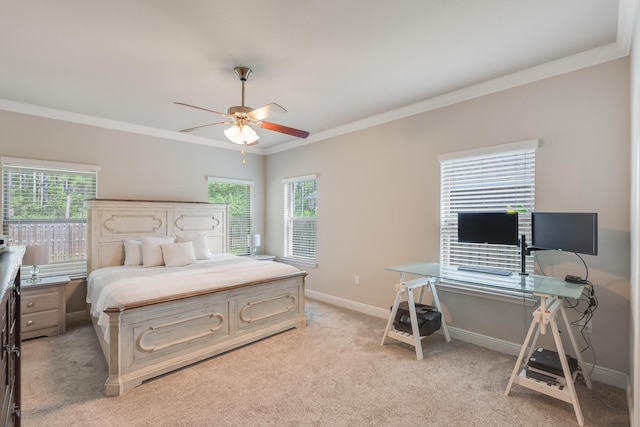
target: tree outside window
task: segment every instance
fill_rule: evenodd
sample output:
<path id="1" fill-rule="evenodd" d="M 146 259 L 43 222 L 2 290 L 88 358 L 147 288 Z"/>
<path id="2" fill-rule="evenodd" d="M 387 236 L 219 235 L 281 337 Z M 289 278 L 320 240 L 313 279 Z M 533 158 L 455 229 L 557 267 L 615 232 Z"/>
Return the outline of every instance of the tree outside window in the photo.
<path id="1" fill-rule="evenodd" d="M 249 250 L 247 242 L 247 235 L 251 234 L 251 197 L 252 183 L 235 180 L 230 180 L 219 178 L 209 178 L 208 187 L 208 201 L 212 203 L 224 203 L 228 204 L 228 252 L 238 255 L 245 255 L 249 254 Z"/>

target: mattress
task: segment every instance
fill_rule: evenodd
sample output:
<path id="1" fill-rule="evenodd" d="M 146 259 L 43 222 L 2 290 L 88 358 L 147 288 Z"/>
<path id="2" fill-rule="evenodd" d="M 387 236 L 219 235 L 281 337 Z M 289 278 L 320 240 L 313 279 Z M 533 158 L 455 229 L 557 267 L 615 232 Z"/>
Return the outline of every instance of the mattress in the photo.
<path id="1" fill-rule="evenodd" d="M 128 304 L 137 303 L 201 291 L 229 288 L 235 285 L 277 277 L 299 272 L 297 268 L 286 264 L 268 261 L 261 261 L 229 254 L 215 254 L 211 259 L 198 261 L 185 267 L 168 267 L 116 266 L 102 268 L 92 271 L 87 280 L 87 301 L 90 305 L 91 313 L 106 334 L 109 318 L 103 311 L 111 307 L 121 307 Z"/>

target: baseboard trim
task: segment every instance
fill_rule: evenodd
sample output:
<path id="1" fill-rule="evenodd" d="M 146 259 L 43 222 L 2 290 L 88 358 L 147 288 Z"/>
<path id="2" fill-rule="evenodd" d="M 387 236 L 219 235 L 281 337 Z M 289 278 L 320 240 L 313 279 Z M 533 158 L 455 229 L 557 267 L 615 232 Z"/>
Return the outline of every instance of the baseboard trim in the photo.
<path id="1" fill-rule="evenodd" d="M 65 317 L 65 321 L 67 325 L 74 323 L 87 322 L 89 321 L 89 318 L 87 312 L 83 310 L 84 311 L 78 311 L 74 312 L 66 313 Z"/>
<path id="2" fill-rule="evenodd" d="M 517 357 L 521 348 L 521 344 L 507 341 L 450 326 L 448 328 L 452 338 L 503 353 Z M 383 319 L 388 319 L 389 311 L 382 308 L 372 306 L 306 289 L 305 294 L 307 298 L 334 305 Z M 586 368 L 591 372 L 590 376 L 592 380 L 597 381 L 625 390 L 628 384 L 628 375 L 625 373 L 596 365 L 594 369 L 592 364 L 586 363 Z M 441 334 L 441 330 L 437 332 Z"/>

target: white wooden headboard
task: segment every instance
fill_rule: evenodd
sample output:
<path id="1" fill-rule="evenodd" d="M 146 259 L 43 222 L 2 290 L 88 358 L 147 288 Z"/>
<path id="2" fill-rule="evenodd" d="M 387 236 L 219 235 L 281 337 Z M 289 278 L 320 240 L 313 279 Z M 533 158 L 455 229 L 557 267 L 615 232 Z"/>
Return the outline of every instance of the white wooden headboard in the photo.
<path id="1" fill-rule="evenodd" d="M 172 236 L 176 233 L 187 232 L 206 232 L 211 253 L 227 253 L 227 205 L 195 202 L 138 201 L 116 200 L 90 200 L 88 204 L 88 273 L 98 268 L 124 264 L 124 239 L 138 239 L 144 236 Z"/>

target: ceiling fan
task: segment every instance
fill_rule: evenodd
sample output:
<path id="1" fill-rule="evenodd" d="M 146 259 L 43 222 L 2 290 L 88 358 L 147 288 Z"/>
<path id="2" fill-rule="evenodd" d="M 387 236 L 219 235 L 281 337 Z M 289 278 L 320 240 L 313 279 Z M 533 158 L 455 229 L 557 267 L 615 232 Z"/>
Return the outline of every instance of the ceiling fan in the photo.
<path id="1" fill-rule="evenodd" d="M 232 106 L 228 108 L 227 113 L 223 113 L 205 108 L 192 105 L 181 102 L 173 102 L 176 104 L 211 112 L 223 116 L 226 120 L 193 127 L 180 130 L 180 132 L 190 132 L 202 128 L 214 125 L 225 124 L 233 125 L 224 132 L 227 137 L 233 142 L 242 145 L 248 146 L 257 144 L 259 137 L 249 125 L 254 125 L 269 130 L 289 135 L 300 138 L 305 138 L 309 136 L 309 132 L 265 121 L 263 120 L 275 113 L 284 113 L 288 111 L 276 103 L 271 103 L 262 107 L 255 109 L 245 106 L 245 83 L 252 71 L 249 67 L 240 66 L 233 68 L 242 83 L 242 104 L 239 106 Z"/>

